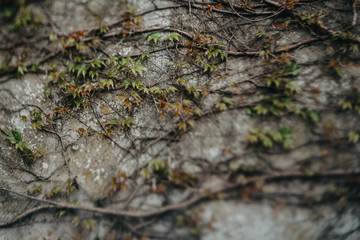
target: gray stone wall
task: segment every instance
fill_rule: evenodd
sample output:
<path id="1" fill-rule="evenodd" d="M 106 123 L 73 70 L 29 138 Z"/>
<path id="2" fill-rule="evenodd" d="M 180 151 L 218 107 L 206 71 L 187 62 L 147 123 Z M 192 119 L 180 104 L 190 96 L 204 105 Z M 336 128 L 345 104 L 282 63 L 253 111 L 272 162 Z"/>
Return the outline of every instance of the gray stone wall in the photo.
<path id="1" fill-rule="evenodd" d="M 358 1 L 194 1 L 134 0 L 128 1 L 68 0 L 3 3 L 0 26 L 0 125 L 2 133 L 0 159 L 0 239 L 303 239 L 359 239 L 359 135 L 360 92 Z M 14 12 L 8 18 L 6 10 Z"/>

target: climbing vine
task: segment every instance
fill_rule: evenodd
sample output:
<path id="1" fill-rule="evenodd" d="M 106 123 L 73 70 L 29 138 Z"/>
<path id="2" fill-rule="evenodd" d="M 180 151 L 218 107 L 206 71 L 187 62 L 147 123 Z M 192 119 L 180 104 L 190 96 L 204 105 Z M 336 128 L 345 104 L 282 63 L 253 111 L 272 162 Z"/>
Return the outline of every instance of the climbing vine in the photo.
<path id="1" fill-rule="evenodd" d="M 43 20 L 49 17 L 34 12 L 29 1 L 1 2 L 1 23 L 16 40 L 11 43 L 4 38 L 0 42 L 0 87 L 15 99 L 10 82 L 25 81 L 31 75 L 41 76 L 43 89 L 38 105 L 18 101 L 20 109 L 13 110 L 2 104 L 4 113 L 21 120 L 25 130 L 18 130 L 14 120 L 6 121 L 6 126 L 2 125 L 3 145 L 13 149 L 1 157 L 8 162 L 14 161 L 21 171 L 29 173 L 35 180 L 25 184 L 26 190 L 23 194 L 10 186 L 0 185 L 0 191 L 35 202 L 36 205 L 11 220 L 1 219 L 0 228 L 12 225 L 43 209 L 54 209 L 54 216 L 65 221 L 70 216 L 76 237 L 86 239 L 101 221 L 99 217 L 103 215 L 113 222 L 103 239 L 145 239 L 158 237 L 151 235 L 151 225 L 163 219 L 169 219 L 173 228 L 186 227 L 193 238 L 199 238 L 206 229 L 211 229 L 214 219 L 204 223 L 196 209 L 200 202 L 232 199 L 255 200 L 269 198 L 264 187 L 268 183 L 280 184 L 294 180 L 315 185 L 325 179 L 335 186 L 317 195 L 298 194 L 295 201 L 285 200 L 284 204 L 307 205 L 333 203 L 343 206 L 359 200 L 358 177 L 360 173 L 358 164 L 355 160 L 360 131 L 356 124 L 360 111 L 360 96 L 358 86 L 359 59 L 357 55 L 360 38 L 356 15 L 360 7 L 358 1 L 346 5 L 355 15 L 350 19 L 333 21 L 332 16 L 342 14 L 317 1 L 272 0 L 256 1 L 214 1 L 207 2 L 174 0 L 172 5 L 163 6 L 152 1 L 151 8 L 142 12 L 130 5 L 114 23 L 105 23 L 105 19 L 98 19 L 98 26 L 91 29 L 77 29 L 71 33 L 60 33 L 54 22 Z M 75 160 L 70 157 L 80 144 L 91 140 L 110 145 L 119 152 L 116 162 L 109 173 L 101 175 L 101 180 L 107 182 L 103 195 L 95 201 L 94 206 L 87 207 L 77 200 L 87 181 L 94 181 L 95 170 L 84 171 L 84 177 L 73 169 Z M 30 136 L 53 136 L 59 144 L 54 150 L 59 152 L 71 176 L 63 183 L 46 183 L 60 168 L 53 171 L 48 178 L 38 176 L 40 163 L 44 164 L 54 149 L 47 149 L 30 142 Z M 225 132 L 230 140 L 217 156 L 206 155 L 206 143 L 193 144 L 195 136 L 211 136 L 212 130 L 217 141 L 229 141 L 221 137 Z M 150 14 L 169 10 L 179 15 L 179 21 L 167 26 L 147 27 L 146 17 Z M 158 206 L 150 210 L 136 204 L 153 195 L 165 200 Z M 174 156 L 162 150 L 175 148 L 182 141 L 205 156 L 196 156 L 179 147 Z M 172 202 L 168 196 L 177 191 L 190 193 L 180 202 Z M 162 128 L 148 131 L 141 118 L 150 118 Z M 276 157 L 285 153 L 292 165 L 288 168 L 278 165 Z M 80 124 L 63 134 L 63 123 L 72 119 Z M 218 187 L 210 187 L 205 183 L 215 176 L 223 179 Z M 130 171 L 125 163 L 128 158 L 136 162 L 136 170 Z M 51 51 L 45 48 L 36 53 L 37 41 L 44 41 Z M 128 51 L 111 51 L 109 47 L 115 42 Z M 245 131 L 235 132 L 243 123 L 235 119 L 238 114 L 244 122 Z M 313 48 L 320 57 L 301 52 Z M 211 127 L 206 134 L 198 131 L 207 124 Z M 72 134 L 77 137 L 71 142 L 66 139 Z M 318 150 L 307 151 L 308 146 L 316 146 Z M 82 215 L 77 212 L 90 212 L 94 215 Z M 118 231 L 115 226 L 122 225 L 126 227 Z M 317 77 L 310 74 L 317 71 L 321 72 Z M 316 60 L 304 59 L 308 54 Z M 335 84 L 339 89 L 327 90 Z M 251 164 L 251 159 L 256 159 L 256 164 Z M 351 119 L 343 124 L 343 118 Z M 111 209 L 112 204 L 120 205 Z M 233 129 L 225 131 L 231 125 Z"/>

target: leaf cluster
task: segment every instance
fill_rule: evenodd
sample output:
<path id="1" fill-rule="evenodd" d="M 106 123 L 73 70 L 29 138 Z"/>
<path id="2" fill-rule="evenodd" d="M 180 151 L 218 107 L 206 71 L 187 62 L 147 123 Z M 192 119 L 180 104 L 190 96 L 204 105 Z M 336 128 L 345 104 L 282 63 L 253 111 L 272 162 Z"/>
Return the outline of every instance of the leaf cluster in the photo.
<path id="1" fill-rule="evenodd" d="M 252 144 L 256 144 L 261 143 L 264 147 L 269 148 L 276 146 L 275 144 L 280 144 L 281 148 L 289 149 L 294 147 L 294 143 L 293 136 L 291 129 L 288 127 L 282 126 L 279 131 L 275 131 L 265 130 L 263 131 L 258 128 L 254 128 L 250 130 L 250 132 L 247 137 L 248 141 Z"/>

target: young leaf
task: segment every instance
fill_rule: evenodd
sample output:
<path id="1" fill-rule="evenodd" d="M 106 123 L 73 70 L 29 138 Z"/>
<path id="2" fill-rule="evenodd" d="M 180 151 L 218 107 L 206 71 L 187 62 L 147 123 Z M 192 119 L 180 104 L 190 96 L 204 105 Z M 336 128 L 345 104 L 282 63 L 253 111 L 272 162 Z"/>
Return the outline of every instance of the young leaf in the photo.
<path id="1" fill-rule="evenodd" d="M 214 71 L 217 67 L 216 65 L 206 64 L 204 68 L 204 73 L 208 71 L 210 72 Z"/>
<path id="2" fill-rule="evenodd" d="M 82 77 L 85 78 L 88 68 L 85 63 L 82 63 L 76 66 L 77 73 L 77 77 L 81 76 L 80 75 L 84 76 Z"/>
<path id="3" fill-rule="evenodd" d="M 294 143 L 293 139 L 287 138 L 283 141 L 283 146 L 285 149 L 289 149 L 294 147 Z"/>
<path id="4" fill-rule="evenodd" d="M 72 219 L 71 223 L 76 227 L 80 224 L 82 219 L 80 218 L 82 217 L 76 216 Z"/>
<path id="5" fill-rule="evenodd" d="M 85 221 L 85 225 L 87 229 L 93 229 L 95 226 L 95 220 L 93 219 L 89 219 Z"/>
<path id="6" fill-rule="evenodd" d="M 178 41 L 179 41 L 179 37 L 181 37 L 181 35 L 176 32 L 171 32 L 168 37 L 168 38 L 172 43 L 174 40 L 174 39 Z"/>
<path id="7" fill-rule="evenodd" d="M 227 109 L 226 104 L 222 102 L 218 102 L 216 105 L 216 106 L 219 110 L 224 111 Z"/>
<path id="8" fill-rule="evenodd" d="M 166 66 L 170 67 L 174 65 L 174 62 L 170 61 L 165 63 L 166 65 Z"/>
<path id="9" fill-rule="evenodd" d="M 301 92 L 301 88 L 297 85 L 292 82 L 288 82 L 286 85 L 285 95 L 290 96 L 292 96 L 293 95 Z"/>
<path id="10" fill-rule="evenodd" d="M 76 69 L 76 67 L 75 63 L 71 62 L 68 64 L 68 69 L 69 73 L 74 73 Z"/>
<path id="11" fill-rule="evenodd" d="M 30 152 L 28 151 L 32 152 L 31 151 L 30 147 L 27 142 L 23 141 L 24 142 L 18 143 L 14 146 L 16 147 L 14 148 L 19 149 L 23 152 Z"/>
<path id="12" fill-rule="evenodd" d="M 227 97 L 223 97 L 222 100 L 223 102 L 229 105 L 233 105 L 234 101 L 232 98 Z"/>
<path id="13" fill-rule="evenodd" d="M 131 126 L 135 123 L 133 119 L 129 117 L 130 118 L 127 118 L 123 120 L 122 119 L 122 124 L 123 128 L 128 129 L 126 128 L 131 128 Z"/>
<path id="14" fill-rule="evenodd" d="M 112 119 L 105 123 L 106 126 L 110 125 L 111 126 L 115 126 L 119 124 L 119 121 L 116 119 Z"/>
<path id="15" fill-rule="evenodd" d="M 50 191 L 52 192 L 49 192 L 46 196 L 50 198 L 54 196 L 58 195 L 59 191 L 60 193 L 61 187 L 62 186 L 56 186 Z"/>
<path id="16" fill-rule="evenodd" d="M 162 34 L 158 32 L 154 32 L 154 33 L 149 34 L 147 38 L 147 42 L 151 42 L 152 40 L 155 44 L 159 41 L 157 40 L 160 40 L 162 36 Z"/>
<path id="17" fill-rule="evenodd" d="M 258 105 L 254 107 L 255 112 L 256 110 L 257 115 L 266 115 L 268 113 L 268 109 L 264 107 L 260 104 L 258 104 Z"/>
<path id="18" fill-rule="evenodd" d="M 146 71 L 146 68 L 142 65 L 142 61 L 140 59 L 136 61 L 134 65 L 135 66 L 130 67 L 131 70 L 136 77 L 137 75 L 137 73 L 141 75 L 139 76 L 143 76 L 143 71 Z"/>
<path id="19" fill-rule="evenodd" d="M 144 53 L 143 53 L 140 58 L 143 60 L 143 59 L 148 58 L 149 58 L 150 53 L 148 52 Z"/>
<path id="20" fill-rule="evenodd" d="M 35 196 L 41 192 L 43 187 L 44 186 L 40 185 L 32 188 L 28 191 L 28 195 L 33 196 Z"/>
<path id="21" fill-rule="evenodd" d="M 151 177 L 151 173 L 147 168 L 143 168 L 141 171 L 141 174 L 143 178 L 148 179 Z"/>
<path id="22" fill-rule="evenodd" d="M 167 89 L 165 90 L 168 92 L 172 92 L 174 93 L 179 90 L 173 86 L 171 86 Z"/>
<path id="23" fill-rule="evenodd" d="M 120 86 L 121 88 L 122 86 L 125 90 L 130 87 L 132 83 L 130 79 L 127 78 L 126 80 L 125 78 Z"/>
<path id="24" fill-rule="evenodd" d="M 286 76 L 287 75 L 291 75 L 295 76 L 299 74 L 301 70 L 301 67 L 300 67 L 295 63 L 292 62 L 288 67 L 288 69 L 286 70 L 284 75 Z"/>
<path id="25" fill-rule="evenodd" d="M 56 210 L 55 217 L 59 218 L 65 214 L 66 212 L 66 210 L 58 210 L 57 212 Z"/>
<path id="26" fill-rule="evenodd" d="M 185 131 L 186 131 L 186 123 L 184 122 L 179 122 L 178 125 L 177 125 L 180 130 Z"/>
<path id="27" fill-rule="evenodd" d="M 93 67 L 97 66 L 95 67 L 101 68 L 102 66 L 106 66 L 105 62 L 99 59 L 96 59 L 89 64 Z"/>
<path id="28" fill-rule="evenodd" d="M 9 143 L 15 144 L 20 143 L 21 139 L 21 135 L 20 131 L 19 131 L 16 129 L 12 129 L 10 130 L 9 128 L 9 132 L 7 137 L 5 138 L 11 142 Z"/>
<path id="29" fill-rule="evenodd" d="M 27 67 L 25 66 L 18 66 L 17 70 L 18 74 L 22 75 L 26 74 L 24 73 L 27 72 Z"/>
<path id="30" fill-rule="evenodd" d="M 263 145 L 268 148 L 274 147 L 273 146 L 273 142 L 270 137 L 265 136 L 262 140 Z"/>
<path id="31" fill-rule="evenodd" d="M 309 116 L 312 122 L 317 123 L 320 121 L 320 117 L 318 113 L 314 110 L 312 110 L 309 112 Z"/>
<path id="32" fill-rule="evenodd" d="M 352 143 L 356 144 L 359 140 L 359 134 L 358 134 L 354 131 L 350 131 L 348 134 L 348 140 L 351 144 Z"/>
<path id="33" fill-rule="evenodd" d="M 118 59 L 116 56 L 112 56 L 112 57 L 107 59 L 107 62 L 108 64 L 115 63 L 119 60 Z"/>
<path id="34" fill-rule="evenodd" d="M 31 68 L 32 73 L 33 72 L 37 72 L 39 69 L 40 68 L 38 64 L 33 64 Z"/>

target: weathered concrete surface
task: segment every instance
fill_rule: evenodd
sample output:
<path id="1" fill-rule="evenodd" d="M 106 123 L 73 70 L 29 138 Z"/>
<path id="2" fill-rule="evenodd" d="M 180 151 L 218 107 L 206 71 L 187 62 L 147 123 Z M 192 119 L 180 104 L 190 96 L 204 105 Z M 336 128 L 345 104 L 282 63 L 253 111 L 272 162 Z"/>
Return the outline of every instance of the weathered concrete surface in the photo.
<path id="1" fill-rule="evenodd" d="M 167 113 L 163 119 L 158 116 L 159 106 L 150 98 L 144 100 L 127 112 L 118 96 L 129 92 L 119 87 L 99 93 L 87 109 L 75 108 L 72 114 L 59 117 L 43 131 L 33 129 L 30 119 L 22 121 L 21 116 L 29 116 L 30 112 L 38 107 L 46 114 L 51 114 L 57 106 L 64 102 L 60 93 L 54 92 L 51 99 L 45 99 L 43 92 L 48 81 L 45 73 L 28 73 L 20 78 L 2 76 L 0 88 L 0 127 L 5 131 L 16 127 L 33 150 L 41 146 L 47 153 L 30 166 L 26 165 L 19 154 L 8 141 L 1 139 L 0 186 L 24 193 L 41 184 L 44 188 L 37 198 L 42 198 L 56 186 L 66 187 L 66 179 L 75 179 L 79 190 L 69 196 L 64 195 L 53 198 L 59 201 L 77 201 L 83 206 L 130 210 L 152 211 L 171 203 L 181 203 L 193 194 L 215 190 L 232 183 L 241 182 L 252 170 L 267 175 L 307 168 L 309 174 L 314 171 L 359 169 L 359 145 L 346 145 L 348 131 L 357 129 L 358 116 L 354 113 L 339 112 L 338 102 L 350 88 L 359 84 L 360 69 L 356 65 L 343 66 L 343 75 L 335 78 L 324 69 L 323 61 L 329 61 L 324 44 L 318 42 L 300 47 L 291 52 L 292 60 L 301 67 L 300 74 L 291 78 L 303 91 L 292 100 L 299 108 L 307 106 L 319 112 L 321 119 L 316 124 L 305 121 L 298 115 L 287 113 L 282 117 L 249 115 L 246 107 L 254 107 L 268 95 L 275 94 L 267 91 L 263 75 L 271 72 L 271 66 L 256 56 L 229 56 L 227 60 L 219 63 L 213 74 L 206 73 L 186 54 L 187 50 L 178 46 L 174 52 L 164 33 L 158 44 L 145 41 L 151 31 L 126 38 L 118 37 L 106 38 L 100 46 L 97 57 L 105 59 L 107 55 L 121 57 L 139 54 L 168 46 L 163 50 L 152 53 L 144 65 L 147 69 L 143 76 L 136 76 L 148 87 L 159 85 L 164 89 L 176 84 L 180 75 L 199 90 L 207 87 L 208 94 L 201 96 L 197 103 L 205 115 L 196 119 L 195 125 L 186 132 L 178 131 L 179 118 Z M 0 229 L 0 239 L 40 239 L 44 238 L 79 239 L 117 239 L 145 234 L 152 239 L 170 238 L 181 239 L 341 239 L 354 240 L 360 237 L 359 207 L 353 201 L 359 193 L 355 186 L 353 200 L 336 194 L 348 188 L 342 182 L 322 181 L 308 181 L 304 179 L 290 179 L 286 181 L 259 182 L 260 187 L 252 192 L 250 187 L 239 187 L 232 191 L 222 193 L 178 211 L 145 220 L 117 219 L 107 216 L 77 211 L 67 213 L 61 218 L 54 218 L 54 211 L 44 211 L 27 218 L 23 223 Z M 218 19 L 195 6 L 152 11 L 144 15 L 140 29 L 159 27 L 174 27 L 191 34 L 198 30 L 213 35 L 214 41 L 222 41 L 229 51 L 258 51 L 264 44 L 255 36 L 262 31 L 269 32 L 274 39 L 271 51 L 316 36 L 305 28 L 298 26 L 281 31 L 272 27 L 272 19 L 261 20 L 263 16 L 248 24 L 246 29 L 227 26 L 236 23 L 236 19 Z M 77 0 L 33 3 L 28 6 L 35 12 L 51 18 L 52 26 L 43 26 L 39 31 L 45 35 L 50 31 L 58 33 L 59 38 L 80 30 L 92 29 L 119 21 L 128 5 L 141 12 L 158 7 L 174 6 L 174 1 L 117 1 Z M 280 126 L 290 126 L 294 137 L 294 148 L 289 151 L 260 149 L 249 144 L 247 136 L 251 128 L 277 130 Z M 140 172 L 155 158 L 166 161 L 172 169 L 182 170 L 197 177 L 195 188 L 189 182 L 184 190 L 154 177 L 147 181 Z M 1 190 L 0 201 L 0 221 L 8 221 L 37 204 Z M 119 126 L 108 137 L 100 136 L 107 122 L 115 118 L 120 122 L 129 117 L 135 121 L 131 129 L 123 132 Z M 233 98 L 235 104 L 225 111 L 221 111 L 215 106 L 225 96 Z M 57 62 L 59 69 L 66 69 L 69 59 L 61 54 L 45 63 Z M 42 40 L 34 46 L 48 48 L 50 52 L 61 49 L 58 44 Z M 38 62 L 47 54 L 34 50 L 29 53 L 29 62 Z M 112 190 L 114 178 L 125 184 L 122 190 L 109 194 Z M 328 1 L 319 7 L 329 10 L 339 7 L 337 1 Z M 326 15 L 326 26 L 339 30 L 339 23 Z M 166 64 L 171 61 L 186 62 L 184 67 L 174 68 Z M 90 128 L 95 132 L 81 137 L 79 130 Z M 0 60 L 5 62 L 7 51 L 0 51 Z M 327 201 L 322 198 L 336 192 L 334 199 Z M 10 63 L 15 65 L 20 57 L 14 54 Z M 78 226 L 72 222 L 76 215 L 82 219 Z M 111 29 L 110 33 L 121 30 L 121 24 Z M 6 24 L 1 24 L 1 34 L 6 32 Z M 156 192 L 156 187 L 162 184 L 165 190 Z M 340 142 L 330 142 L 331 138 L 340 138 Z M 349 11 L 351 5 L 340 5 Z M 146 227 L 128 228 L 140 224 Z M 225 31 L 227 27 L 232 30 L 231 34 Z M 235 95 L 232 91 L 240 92 L 240 96 Z M 305 7 L 298 11 L 309 11 Z"/>

